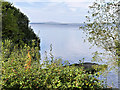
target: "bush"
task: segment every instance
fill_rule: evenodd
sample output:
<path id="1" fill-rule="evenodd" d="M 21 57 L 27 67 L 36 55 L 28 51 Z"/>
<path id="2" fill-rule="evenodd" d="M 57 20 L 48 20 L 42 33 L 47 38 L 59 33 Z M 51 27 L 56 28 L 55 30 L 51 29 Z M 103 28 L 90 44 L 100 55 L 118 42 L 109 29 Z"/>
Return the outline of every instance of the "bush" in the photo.
<path id="1" fill-rule="evenodd" d="M 63 67 L 61 62 L 63 61 L 61 59 L 57 59 L 51 58 L 53 61 L 50 62 L 52 63 L 48 63 L 45 60 L 43 64 L 39 64 L 41 63 L 35 61 L 34 59 L 35 55 L 37 58 L 37 52 L 38 48 L 36 47 L 29 48 L 31 47 L 25 45 L 23 48 L 19 48 L 18 50 L 17 46 L 14 46 L 14 50 L 13 50 L 8 59 L 6 55 L 10 54 L 9 53 L 9 49 L 12 44 L 10 40 L 6 40 L 4 44 L 5 46 L 6 47 L 2 47 L 2 51 L 3 59 L 2 57 L 3 62 L 2 73 L 2 88 L 6 89 L 9 88 L 16 88 L 20 89 L 27 88 L 34 88 L 45 89 L 52 88 L 50 89 L 56 88 L 60 89 L 69 88 L 73 89 L 74 88 L 103 88 L 103 86 L 99 80 L 97 78 L 99 75 L 99 73 L 93 74 L 94 75 L 86 73 L 85 74 L 85 69 L 84 71 L 82 66 L 81 68 L 72 67 L 66 66 L 68 67 Z M 42 68 L 42 66 L 46 66 L 46 68 Z M 36 61 L 39 61 L 39 57 L 38 60 Z"/>

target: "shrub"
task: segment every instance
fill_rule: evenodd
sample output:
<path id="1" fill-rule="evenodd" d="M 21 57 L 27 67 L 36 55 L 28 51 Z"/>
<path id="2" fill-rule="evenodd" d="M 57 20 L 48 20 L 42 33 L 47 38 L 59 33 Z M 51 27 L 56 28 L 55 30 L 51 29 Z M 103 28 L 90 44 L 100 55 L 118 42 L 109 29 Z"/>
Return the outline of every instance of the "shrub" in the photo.
<path id="1" fill-rule="evenodd" d="M 52 58 L 52 59 L 51 63 L 47 63 L 45 60 L 43 64 L 39 64 L 41 63 L 35 61 L 34 59 L 35 55 L 37 58 L 37 52 L 38 48 L 36 47 L 29 48 L 31 47 L 25 45 L 23 48 L 19 48 L 18 50 L 17 46 L 14 46 L 14 50 L 11 53 L 9 57 L 10 58 L 6 58 L 6 55 L 8 55 L 10 46 L 12 44 L 10 40 L 8 40 L 4 42 L 5 46 L 6 47 L 2 47 L 3 52 L 2 50 L 3 59 L 2 57 L 3 62 L 2 73 L 2 88 L 6 89 L 7 88 L 19 88 L 17 89 L 32 88 L 46 89 L 50 88 L 51 89 L 56 88 L 60 89 L 69 88 L 73 89 L 74 88 L 103 88 L 103 86 L 99 80 L 97 78 L 99 75 L 99 73 L 91 74 L 85 73 L 85 69 L 84 71 L 82 66 L 81 68 L 72 67 L 66 66 L 68 67 L 63 67 L 61 61 L 62 63 L 62 59 L 58 59 Z M 46 68 L 42 68 L 42 66 L 46 66 Z M 38 60 L 39 62 L 39 57 Z"/>

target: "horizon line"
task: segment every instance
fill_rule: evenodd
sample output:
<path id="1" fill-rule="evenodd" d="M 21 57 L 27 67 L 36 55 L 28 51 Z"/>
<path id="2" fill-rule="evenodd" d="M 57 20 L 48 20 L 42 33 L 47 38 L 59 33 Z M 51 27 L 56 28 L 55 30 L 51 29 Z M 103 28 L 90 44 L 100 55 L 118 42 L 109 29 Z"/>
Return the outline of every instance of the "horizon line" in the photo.
<path id="1" fill-rule="evenodd" d="M 80 24 L 82 23 L 74 22 L 30 22 L 30 24 L 35 23 L 51 23 L 51 24 L 53 23 L 56 24 L 54 23 L 59 24 Z"/>

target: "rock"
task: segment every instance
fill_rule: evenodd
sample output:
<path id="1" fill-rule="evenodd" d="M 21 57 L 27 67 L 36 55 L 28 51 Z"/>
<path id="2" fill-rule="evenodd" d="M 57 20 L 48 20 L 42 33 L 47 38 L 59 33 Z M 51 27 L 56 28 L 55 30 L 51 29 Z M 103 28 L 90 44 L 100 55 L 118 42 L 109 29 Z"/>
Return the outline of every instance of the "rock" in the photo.
<path id="1" fill-rule="evenodd" d="M 100 65 L 96 63 L 84 62 L 86 63 L 82 63 L 78 64 L 77 63 L 69 65 L 70 66 L 80 67 L 83 66 L 84 67 L 84 71 L 85 69 L 87 74 L 87 72 L 93 74 L 103 69 L 107 68 L 107 65 Z M 65 65 L 64 67 L 66 67 Z"/>

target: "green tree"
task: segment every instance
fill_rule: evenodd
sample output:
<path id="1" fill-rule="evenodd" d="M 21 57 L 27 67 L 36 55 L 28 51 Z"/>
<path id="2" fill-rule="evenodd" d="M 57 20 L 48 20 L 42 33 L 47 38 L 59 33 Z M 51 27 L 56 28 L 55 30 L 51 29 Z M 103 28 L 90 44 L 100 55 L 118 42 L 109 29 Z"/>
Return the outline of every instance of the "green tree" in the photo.
<path id="1" fill-rule="evenodd" d="M 33 30 L 29 25 L 29 20 L 27 16 L 18 9 L 15 7 L 10 3 L 6 1 L 3 1 L 2 4 L 2 40 L 4 43 L 6 39 L 12 40 L 13 45 L 12 43 L 9 53 L 10 52 L 13 50 L 15 44 L 16 45 L 17 43 L 18 47 L 19 48 L 20 48 L 19 46 L 24 46 L 26 44 L 31 47 L 33 47 L 32 42 L 34 39 L 35 41 L 34 47 L 37 46 L 39 47 L 39 51 L 40 49 L 40 41 L 39 37 L 35 34 Z M 40 58 L 40 53 L 39 56 Z M 9 55 L 8 56 L 9 58 Z"/>
<path id="2" fill-rule="evenodd" d="M 119 23 L 118 6 L 118 0 L 113 0 L 109 1 L 105 0 L 97 0 L 92 4 L 94 5 L 88 7 L 91 9 L 88 11 L 89 15 L 87 17 L 86 15 L 87 21 L 85 25 L 86 26 L 81 27 L 88 36 L 88 40 L 92 45 L 96 45 L 103 48 L 108 52 L 107 54 L 109 55 L 111 55 L 111 57 L 108 62 L 109 62 L 115 65 L 120 61 L 120 58 L 117 57 L 120 56 L 120 43 L 119 39 L 120 37 L 118 36 L 120 32 L 118 28 L 120 24 Z M 102 59 L 100 59 L 100 57 L 96 58 L 95 60 L 103 60 L 103 56 Z M 107 55 L 105 54 L 107 53 L 100 53 L 103 55 Z M 95 52 L 95 55 L 99 54 L 97 53 L 99 52 Z"/>
<path id="3" fill-rule="evenodd" d="M 2 3 L 2 37 L 4 41 L 4 39 L 8 39 L 8 38 L 12 40 L 14 43 L 19 44 L 24 44 L 24 43 L 29 45 L 30 47 L 31 45 L 31 43 L 34 38 L 36 41 L 36 46 L 38 42 L 39 44 L 40 42 L 40 40 L 33 31 L 29 25 L 29 20 L 27 16 L 18 9 L 11 4 L 11 3 L 4 1 Z"/>
<path id="4" fill-rule="evenodd" d="M 89 14 L 87 17 L 86 15 L 87 21 L 85 24 L 85 26 L 81 27 L 87 35 L 88 36 L 88 40 L 92 45 L 92 46 L 96 45 L 103 48 L 106 52 L 102 53 L 97 51 L 95 52 L 93 57 L 93 61 L 100 61 L 104 62 L 104 60 L 107 60 L 107 64 L 110 66 L 108 70 L 110 70 L 114 68 L 118 71 L 118 87 L 120 88 L 119 80 L 120 76 L 120 44 L 120 2 L 118 3 L 119 0 L 97 0 L 92 4 L 94 5 L 89 6 L 89 10 L 90 9 L 88 12 Z M 117 65 L 118 67 L 118 68 L 116 67 Z"/>

